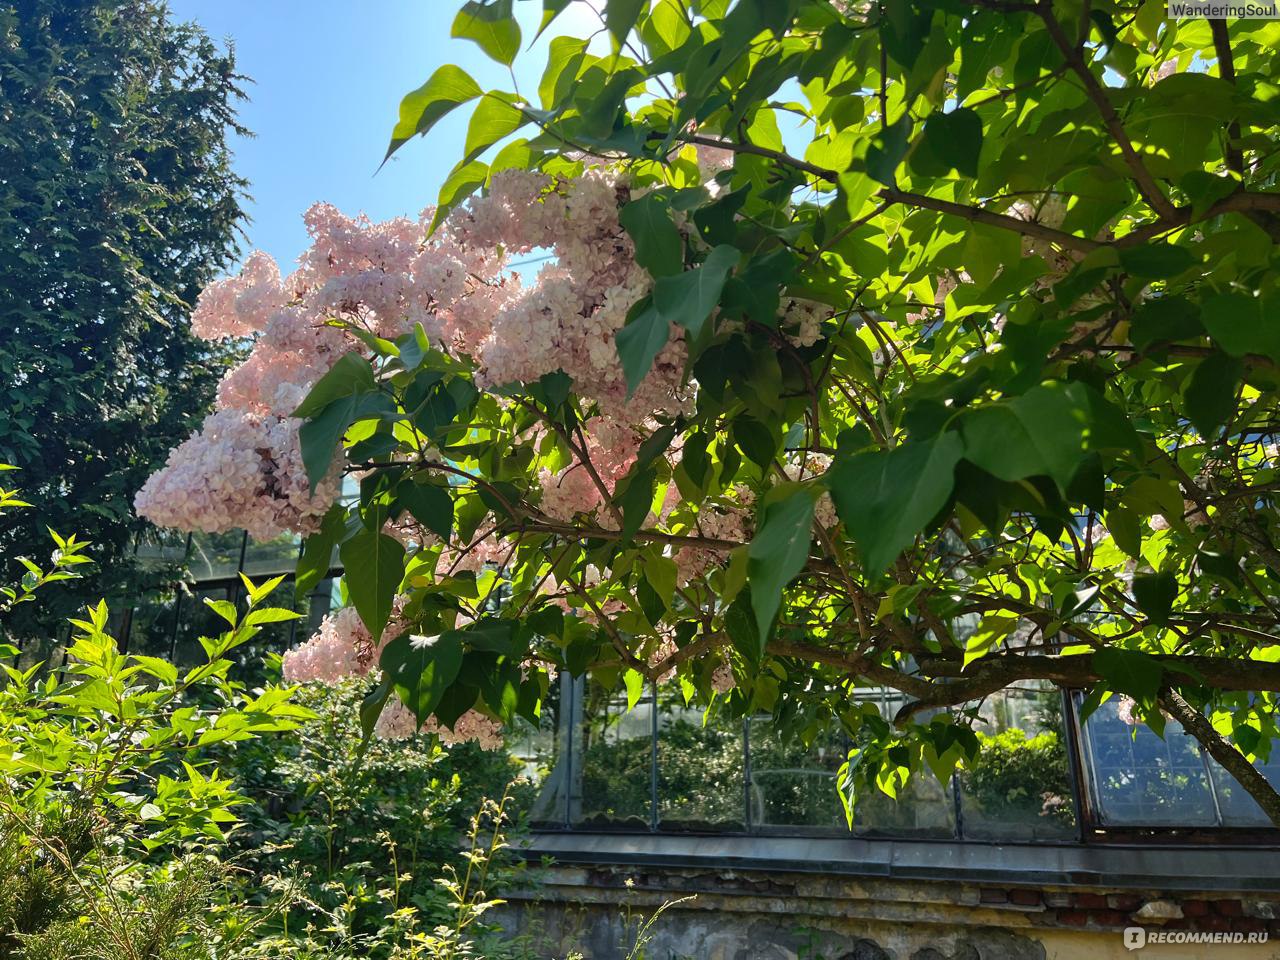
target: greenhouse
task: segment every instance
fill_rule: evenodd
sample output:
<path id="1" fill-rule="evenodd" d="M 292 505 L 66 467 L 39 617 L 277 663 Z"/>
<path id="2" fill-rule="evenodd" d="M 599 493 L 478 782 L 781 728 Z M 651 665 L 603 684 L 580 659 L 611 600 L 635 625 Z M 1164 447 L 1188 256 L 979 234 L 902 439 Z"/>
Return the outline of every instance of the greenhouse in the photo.
<path id="1" fill-rule="evenodd" d="M 674 898 L 731 869 L 787 874 L 929 883 L 941 880 L 974 885 L 984 909 L 1044 908 L 1048 914 L 1119 916 L 1115 903 L 1181 904 L 1188 891 L 1208 892 L 1236 906 L 1272 889 L 1280 834 L 1257 804 L 1173 721 L 1158 735 L 1129 716 L 1123 698 L 1112 698 L 1081 719 L 1083 693 L 1041 684 L 1015 685 L 977 704 L 983 749 L 979 761 L 940 784 L 935 776 L 918 777 L 899 796 L 872 795 L 854 806 L 851 826 L 837 786 L 853 741 L 825 733 L 806 743 L 780 740 L 768 715 L 731 722 L 690 703 L 675 681 L 648 685 L 633 698 L 566 674 L 557 678 L 537 726 L 521 720 L 507 744 L 537 788 L 521 850 L 533 862 L 553 857 L 560 878 L 549 889 L 579 905 L 581 876 L 610 904 L 610 876 L 618 898 L 632 894 L 624 882 L 641 873 L 657 895 Z M 200 659 L 195 638 L 211 628 L 205 599 L 241 601 L 241 577 L 284 576 L 287 591 L 297 563 L 298 539 L 286 537 L 260 544 L 238 531 L 228 535 L 151 536 L 139 543 L 138 555 L 158 568 L 180 562 L 186 577 L 121 607 L 119 635 L 136 652 L 170 655 L 180 664 Z M 294 603 L 302 617 L 260 637 L 261 654 L 282 654 L 316 629 L 326 613 L 342 604 L 336 586 L 342 571 L 336 557 L 327 577 Z M 750 918 L 779 909 L 805 914 L 819 901 L 800 883 L 765 908 L 730 882 L 720 884 Z M 898 692 L 870 686 L 858 692 L 856 706 L 890 721 L 904 700 Z M 1232 930 L 1255 931 L 1258 917 L 1240 914 Z M 1280 757 L 1259 767 L 1280 784 Z M 1005 891 L 1009 883 L 1031 884 L 1038 893 Z M 558 916 L 543 903 L 536 915 Z"/>

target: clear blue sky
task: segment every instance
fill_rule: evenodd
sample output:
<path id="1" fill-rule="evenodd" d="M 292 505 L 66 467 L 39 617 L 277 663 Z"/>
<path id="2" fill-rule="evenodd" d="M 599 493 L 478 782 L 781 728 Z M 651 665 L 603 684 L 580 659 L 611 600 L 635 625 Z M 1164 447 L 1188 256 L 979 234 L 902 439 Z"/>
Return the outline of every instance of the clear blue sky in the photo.
<path id="1" fill-rule="evenodd" d="M 236 169 L 251 182 L 249 249 L 261 249 L 273 255 L 286 273 L 308 243 L 300 216 L 313 201 L 326 200 L 350 215 L 363 211 L 376 219 L 415 214 L 434 201 L 440 185 L 461 153 L 469 107 L 462 107 L 435 127 L 428 139 L 416 139 L 404 147 L 377 173 L 403 94 L 420 85 L 441 63 L 458 63 L 485 88 L 512 89 L 511 75 L 468 41 L 451 39 L 448 31 L 462 0 L 170 0 L 175 19 L 198 21 L 213 38 L 233 42 L 240 72 L 250 78 L 240 120 L 257 136 L 234 142 Z M 545 59 L 545 44 L 552 34 L 588 35 L 600 25 L 589 7 L 576 5 L 562 16 L 534 49 L 522 51 L 515 65 L 520 92 L 533 96 Z M 542 11 L 538 0 L 516 0 L 527 49 Z"/>

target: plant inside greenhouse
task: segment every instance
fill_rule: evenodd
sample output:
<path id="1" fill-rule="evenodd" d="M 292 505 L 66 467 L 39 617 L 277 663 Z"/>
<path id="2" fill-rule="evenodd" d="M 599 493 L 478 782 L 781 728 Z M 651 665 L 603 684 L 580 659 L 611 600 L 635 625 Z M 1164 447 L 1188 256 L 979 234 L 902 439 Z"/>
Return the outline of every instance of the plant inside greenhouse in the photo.
<path id="1" fill-rule="evenodd" d="M 312 16 L 231 4 L 43 0 L 0 8 L 0 96 L 10 128 L 0 221 L 18 253 L 0 262 L 12 333 L 0 343 L 7 383 L 0 544 L 16 582 L 0 596 L 6 677 L 0 690 L 0 954 L 17 958 L 889 958 L 1267 955 L 1279 926 L 1280 515 L 1276 504 L 1280 210 L 1275 13 L 1264 6 L 1166 0 L 484 0 L 362 13 L 322 3 Z M 365 76 L 347 84 L 301 48 L 377 44 Z"/>

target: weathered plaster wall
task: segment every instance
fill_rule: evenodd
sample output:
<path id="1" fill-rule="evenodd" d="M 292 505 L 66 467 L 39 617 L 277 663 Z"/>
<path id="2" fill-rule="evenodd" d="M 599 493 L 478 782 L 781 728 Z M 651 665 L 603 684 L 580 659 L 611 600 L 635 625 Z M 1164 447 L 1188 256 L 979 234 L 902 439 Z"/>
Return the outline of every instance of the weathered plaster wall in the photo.
<path id="1" fill-rule="evenodd" d="M 513 898 L 506 919 L 513 929 L 536 934 L 545 945 L 543 956 L 561 958 L 576 948 L 588 960 L 623 960 L 645 920 L 665 903 L 670 904 L 652 925 L 644 960 L 1100 960 L 1117 959 L 1183 960 L 1219 957 L 1229 960 L 1280 960 L 1280 899 L 1142 890 L 974 885 L 952 882 L 863 879 L 783 872 L 553 867 L 544 872 L 541 888 L 523 900 Z M 1137 952 L 1126 949 L 1123 930 L 1131 926 L 1270 938 L 1269 944 L 1150 944 Z"/>

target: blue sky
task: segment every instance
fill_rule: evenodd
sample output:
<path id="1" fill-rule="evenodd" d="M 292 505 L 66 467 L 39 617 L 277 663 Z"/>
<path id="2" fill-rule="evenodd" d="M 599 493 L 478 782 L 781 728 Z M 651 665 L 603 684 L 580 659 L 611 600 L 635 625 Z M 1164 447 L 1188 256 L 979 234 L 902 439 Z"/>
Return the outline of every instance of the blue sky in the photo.
<path id="1" fill-rule="evenodd" d="M 412 140 L 378 172 L 401 97 L 447 61 L 461 65 L 485 88 L 513 89 L 508 69 L 488 60 L 475 44 L 449 38 L 450 25 L 462 0 L 170 0 L 175 19 L 198 21 L 213 38 L 234 43 L 240 72 L 251 78 L 240 119 L 257 137 L 234 141 L 236 170 L 251 182 L 249 247 L 273 254 L 285 272 L 308 243 L 300 215 L 316 200 L 329 201 L 348 214 L 364 211 L 376 219 L 415 214 L 435 200 L 439 186 L 461 153 L 469 107 L 464 107 L 437 125 L 428 139 Z M 545 59 L 545 44 L 551 35 L 591 33 L 600 23 L 588 7 L 567 10 L 533 50 L 522 51 L 515 65 L 520 92 L 533 93 Z M 540 1 L 516 0 L 527 48 L 541 14 Z"/>

